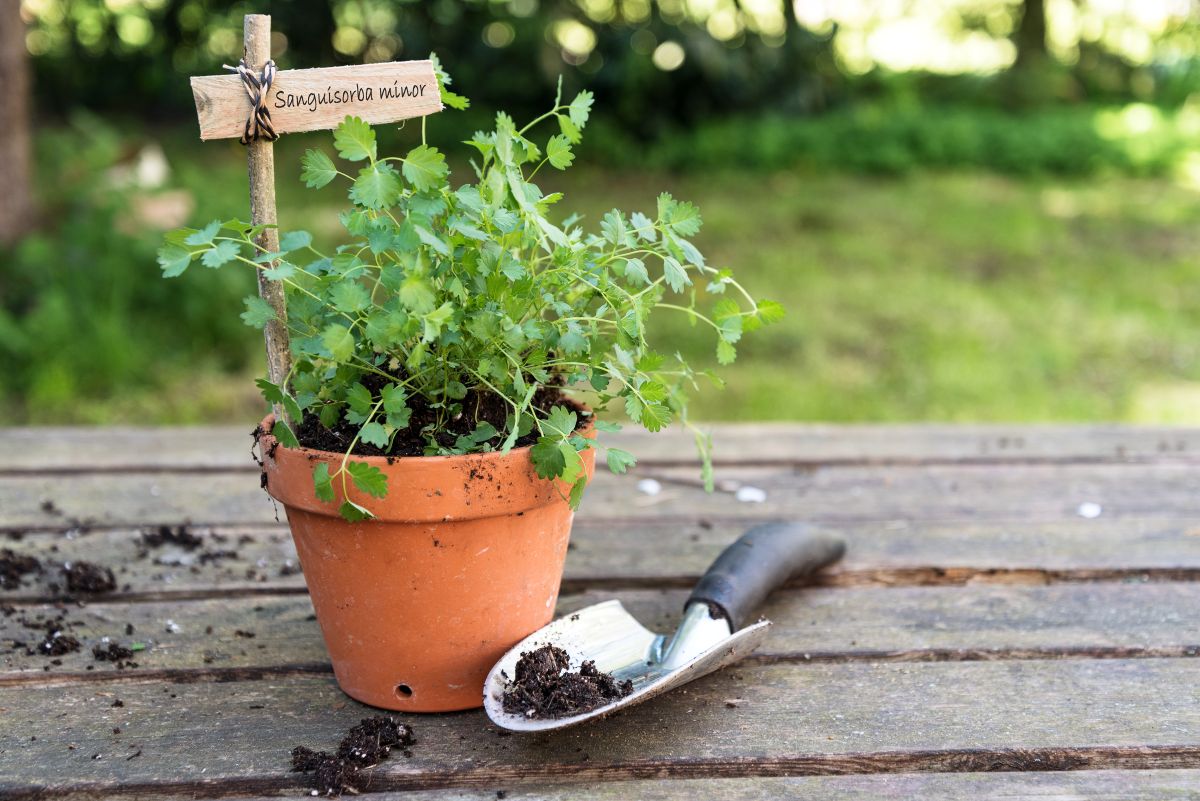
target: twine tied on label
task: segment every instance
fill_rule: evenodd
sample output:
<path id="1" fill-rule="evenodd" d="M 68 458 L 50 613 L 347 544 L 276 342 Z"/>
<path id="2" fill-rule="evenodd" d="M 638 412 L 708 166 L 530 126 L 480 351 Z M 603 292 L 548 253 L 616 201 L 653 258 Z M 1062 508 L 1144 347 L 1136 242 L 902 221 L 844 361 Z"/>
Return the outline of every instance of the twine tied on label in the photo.
<path id="1" fill-rule="evenodd" d="M 276 66 L 273 60 L 268 60 L 264 65 L 261 75 L 256 75 L 242 59 L 237 66 L 223 65 L 224 68 L 236 72 L 241 79 L 250 99 L 252 107 L 251 112 L 246 121 L 245 128 L 240 140 L 243 145 L 259 140 L 273 141 L 279 138 L 273 127 L 270 111 L 267 105 L 269 92 L 276 73 Z"/>

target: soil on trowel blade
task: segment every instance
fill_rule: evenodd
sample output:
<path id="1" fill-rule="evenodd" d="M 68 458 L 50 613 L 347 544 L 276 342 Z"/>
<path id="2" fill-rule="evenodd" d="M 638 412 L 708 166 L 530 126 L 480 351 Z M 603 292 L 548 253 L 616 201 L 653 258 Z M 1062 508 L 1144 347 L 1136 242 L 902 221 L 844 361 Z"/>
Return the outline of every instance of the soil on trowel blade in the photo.
<path id="1" fill-rule="evenodd" d="M 593 661 L 584 661 L 577 672 L 569 671 L 570 659 L 566 651 L 551 645 L 546 645 L 532 651 L 522 654 L 515 668 L 515 675 L 502 697 L 503 709 L 509 713 L 536 719 L 556 719 L 585 713 L 629 695 L 632 691 L 632 682 L 627 680 L 619 683 L 611 674 L 599 671 Z"/>
<path id="2" fill-rule="evenodd" d="M 384 716 L 376 716 L 362 721 L 350 729 L 340 743 L 336 753 L 332 754 L 299 746 L 292 750 L 292 771 L 311 774 L 312 787 L 322 795 L 339 796 L 346 792 L 357 793 L 369 786 L 369 776 L 362 773 L 364 769 L 372 767 L 387 758 L 394 748 L 406 749 L 415 742 L 411 727 Z"/>

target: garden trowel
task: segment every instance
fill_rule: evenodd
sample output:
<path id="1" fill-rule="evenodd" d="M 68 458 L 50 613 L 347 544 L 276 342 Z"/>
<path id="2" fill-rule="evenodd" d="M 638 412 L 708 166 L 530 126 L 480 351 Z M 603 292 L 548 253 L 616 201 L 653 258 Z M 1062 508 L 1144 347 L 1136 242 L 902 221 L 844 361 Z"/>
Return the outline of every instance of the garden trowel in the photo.
<path id="1" fill-rule="evenodd" d="M 519 642 L 491 669 L 484 687 L 484 706 L 493 723 L 507 730 L 533 732 L 562 728 L 611 714 L 738 661 L 754 650 L 764 639 L 771 624 L 765 619 L 746 626 L 759 606 L 773 590 L 789 580 L 808 575 L 839 560 L 846 547 L 840 539 L 816 534 L 810 525 L 795 523 L 767 523 L 751 528 L 719 555 L 690 594 L 680 625 L 672 635 L 658 634 L 645 629 L 615 600 L 594 605 L 557 620 Z M 576 669 L 585 661 L 594 661 L 596 669 L 612 674 L 617 683 L 632 682 L 632 693 L 597 708 L 568 717 L 540 718 L 505 711 L 502 699 L 522 654 L 550 644 L 566 651 Z"/>

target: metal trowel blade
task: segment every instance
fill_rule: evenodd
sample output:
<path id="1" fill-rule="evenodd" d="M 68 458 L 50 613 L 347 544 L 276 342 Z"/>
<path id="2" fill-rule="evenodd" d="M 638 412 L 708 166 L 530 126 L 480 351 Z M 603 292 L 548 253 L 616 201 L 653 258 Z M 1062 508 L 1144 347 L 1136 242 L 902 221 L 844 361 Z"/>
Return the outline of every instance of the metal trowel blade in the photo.
<path id="1" fill-rule="evenodd" d="M 602 717 L 646 700 L 740 660 L 753 651 L 766 636 L 770 622 L 762 621 L 733 633 L 679 666 L 668 668 L 658 660 L 666 636 L 646 630 L 616 599 L 586 608 L 555 621 L 526 638 L 508 651 L 489 673 L 484 689 L 484 708 L 494 724 L 511 731 L 532 732 L 559 729 Z M 611 673 L 618 682 L 631 681 L 634 689 L 628 696 L 579 715 L 553 719 L 536 719 L 503 710 L 502 698 L 522 654 L 548 644 L 563 649 L 570 656 L 572 666 L 577 668 L 583 661 L 592 660 L 600 671 Z"/>

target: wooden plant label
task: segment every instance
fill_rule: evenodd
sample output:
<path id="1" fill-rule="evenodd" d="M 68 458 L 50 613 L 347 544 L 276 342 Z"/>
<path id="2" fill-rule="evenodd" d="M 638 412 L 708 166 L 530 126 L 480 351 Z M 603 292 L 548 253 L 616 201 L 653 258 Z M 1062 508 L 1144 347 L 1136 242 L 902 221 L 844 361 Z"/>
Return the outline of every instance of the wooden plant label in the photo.
<path id="1" fill-rule="evenodd" d="M 443 110 L 432 61 L 418 60 L 325 68 L 286 70 L 277 72 L 267 98 L 267 106 L 275 132 L 279 134 L 335 128 L 347 116 L 356 116 L 371 124 L 387 123 L 431 114 Z M 235 74 L 191 77 L 202 140 L 241 137 L 252 105 L 240 77 Z"/>

